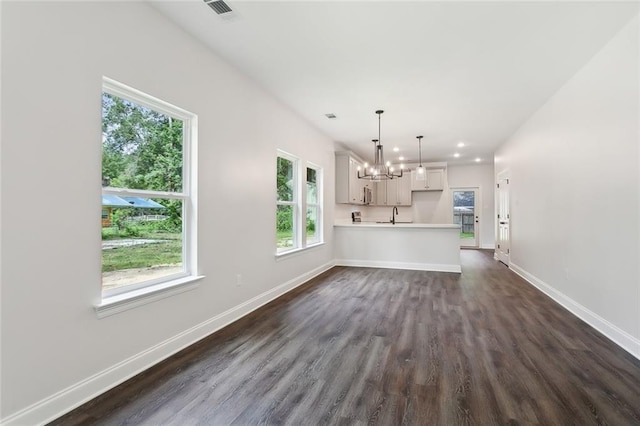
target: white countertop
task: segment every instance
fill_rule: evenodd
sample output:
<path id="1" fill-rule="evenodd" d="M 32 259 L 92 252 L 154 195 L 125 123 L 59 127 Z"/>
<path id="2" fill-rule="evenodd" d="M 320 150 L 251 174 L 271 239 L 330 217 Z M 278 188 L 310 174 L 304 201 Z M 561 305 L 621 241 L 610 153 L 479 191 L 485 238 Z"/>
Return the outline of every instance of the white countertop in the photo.
<path id="1" fill-rule="evenodd" d="M 334 223 L 334 227 L 342 227 L 365 228 L 420 228 L 443 229 L 460 229 L 460 225 L 456 224 L 441 224 L 419 223 L 402 223 L 396 222 L 396 224 L 387 223 L 365 222 L 366 221 L 354 223 L 350 221 L 338 221 Z"/>
<path id="2" fill-rule="evenodd" d="M 411 223 L 383 223 L 367 222 L 353 223 L 349 220 L 338 220 L 334 225 L 334 256 L 336 260 L 336 265 L 345 266 L 384 268 L 448 272 L 461 273 L 460 259 L 460 225 L 451 224 Z M 386 250 L 377 250 L 371 249 L 382 241 Z"/>

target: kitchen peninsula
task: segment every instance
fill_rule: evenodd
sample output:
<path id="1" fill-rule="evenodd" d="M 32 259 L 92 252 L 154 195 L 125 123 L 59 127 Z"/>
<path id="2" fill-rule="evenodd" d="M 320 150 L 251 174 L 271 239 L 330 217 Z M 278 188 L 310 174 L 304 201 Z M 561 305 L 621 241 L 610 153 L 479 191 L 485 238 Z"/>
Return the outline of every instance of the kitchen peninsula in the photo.
<path id="1" fill-rule="evenodd" d="M 460 225 L 450 224 L 403 223 L 348 222 L 336 222 L 334 226 L 334 240 L 337 265 L 344 266 L 374 267 L 449 272 L 461 273 L 460 258 Z"/>

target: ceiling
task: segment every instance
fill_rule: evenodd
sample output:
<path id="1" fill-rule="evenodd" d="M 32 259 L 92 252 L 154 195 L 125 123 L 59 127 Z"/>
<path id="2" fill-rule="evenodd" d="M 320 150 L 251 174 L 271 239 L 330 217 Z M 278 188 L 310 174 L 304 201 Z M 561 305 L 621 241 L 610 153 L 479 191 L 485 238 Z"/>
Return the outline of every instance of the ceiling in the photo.
<path id="1" fill-rule="evenodd" d="M 494 150 L 502 143 L 615 35 L 639 11 L 637 2 L 542 2 L 316 1 L 226 1 L 233 11 L 227 15 L 218 15 L 201 0 L 165 1 L 151 2 L 163 14 L 207 45 L 218 55 L 251 78 L 328 136 L 370 161 L 373 155 L 372 139 L 378 138 L 378 119 L 375 111 L 382 108 L 381 138 L 387 160 L 397 161 L 401 154 L 407 162 L 418 162 L 418 135 L 423 135 L 422 162 L 472 163 L 477 158 L 492 163 Z M 338 118 L 328 119 L 326 113 L 333 113 Z"/>

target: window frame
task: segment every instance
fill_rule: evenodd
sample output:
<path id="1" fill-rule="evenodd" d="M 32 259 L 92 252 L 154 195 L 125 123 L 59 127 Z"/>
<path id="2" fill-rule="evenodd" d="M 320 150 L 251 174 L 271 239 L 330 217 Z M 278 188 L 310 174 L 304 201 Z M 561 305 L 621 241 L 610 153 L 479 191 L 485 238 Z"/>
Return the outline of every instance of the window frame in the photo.
<path id="1" fill-rule="evenodd" d="M 304 210 L 305 214 L 304 229 L 304 240 L 303 247 L 312 247 L 316 245 L 323 244 L 324 241 L 323 236 L 323 200 L 322 196 L 323 192 L 323 171 L 322 167 L 311 162 L 307 162 L 304 169 L 305 180 L 304 184 L 305 184 Z M 318 236 L 317 240 L 310 243 L 307 242 L 306 223 L 306 213 L 308 210 L 309 206 L 316 207 L 316 235 Z M 316 203 L 308 203 L 307 182 L 307 169 L 311 169 L 315 171 L 316 175 Z"/>
<path id="2" fill-rule="evenodd" d="M 292 238 L 293 246 L 282 250 L 279 250 L 276 243 L 276 255 L 281 255 L 299 250 L 302 246 L 302 239 L 298 228 L 301 221 L 300 218 L 300 199 L 301 195 L 299 180 L 299 166 L 300 162 L 298 158 L 282 150 L 277 150 L 276 163 L 276 216 L 278 206 L 291 206 L 293 211 Z M 293 175 L 292 178 L 293 184 L 292 186 L 293 192 L 291 201 L 280 200 L 277 191 L 277 162 L 278 158 L 282 158 L 292 162 Z M 277 222 L 276 224 L 276 234 L 277 232 Z"/>
<path id="3" fill-rule="evenodd" d="M 182 187 L 180 192 L 175 192 L 131 189 L 127 188 L 102 187 L 102 194 L 109 195 L 169 199 L 178 199 L 182 201 L 182 272 L 168 275 L 155 279 L 107 290 L 101 290 L 101 302 L 96 308 L 100 317 L 100 311 L 109 309 L 111 304 L 121 304 L 129 299 L 145 298 L 149 299 L 148 295 L 155 291 L 162 292 L 165 296 L 170 295 L 167 289 L 189 283 L 202 277 L 197 275 L 197 149 L 197 131 L 198 119 L 197 115 L 181 108 L 107 77 L 103 77 L 102 84 L 102 92 L 134 103 L 141 106 L 182 121 L 183 125 L 182 158 Z M 120 307 L 117 311 L 128 309 Z"/>
<path id="4" fill-rule="evenodd" d="M 276 166 L 278 157 L 284 158 L 294 163 L 294 192 L 292 201 L 279 201 L 276 187 L 276 213 L 278 205 L 289 205 L 293 206 L 294 214 L 293 234 L 294 246 L 285 250 L 278 250 L 276 237 L 276 258 L 284 258 L 291 254 L 298 253 L 307 249 L 323 245 L 324 244 L 323 203 L 323 168 L 316 164 L 308 161 L 304 162 L 297 157 L 285 151 L 278 149 L 276 153 Z M 308 167 L 316 171 L 317 203 L 311 204 L 317 208 L 317 221 L 316 225 L 317 229 L 318 240 L 310 243 L 307 242 L 306 231 L 306 217 L 308 202 L 306 184 L 307 180 L 306 173 Z M 275 174 L 277 187 L 277 168 Z M 276 218 L 276 233 L 277 231 L 277 216 Z"/>

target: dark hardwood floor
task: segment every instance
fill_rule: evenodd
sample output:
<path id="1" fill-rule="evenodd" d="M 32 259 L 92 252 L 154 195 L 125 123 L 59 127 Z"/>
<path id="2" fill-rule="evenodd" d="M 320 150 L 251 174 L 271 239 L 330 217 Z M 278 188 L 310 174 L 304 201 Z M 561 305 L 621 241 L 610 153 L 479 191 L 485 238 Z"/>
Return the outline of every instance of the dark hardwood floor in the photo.
<path id="1" fill-rule="evenodd" d="M 463 274 L 342 267 L 337 267 L 52 423 L 58 425 L 98 424 L 111 425 L 228 425 L 278 424 L 483 425 L 528 424 L 557 425 L 640 425 L 640 362 L 568 312 L 492 258 L 492 250 L 466 250 L 462 252 Z"/>

